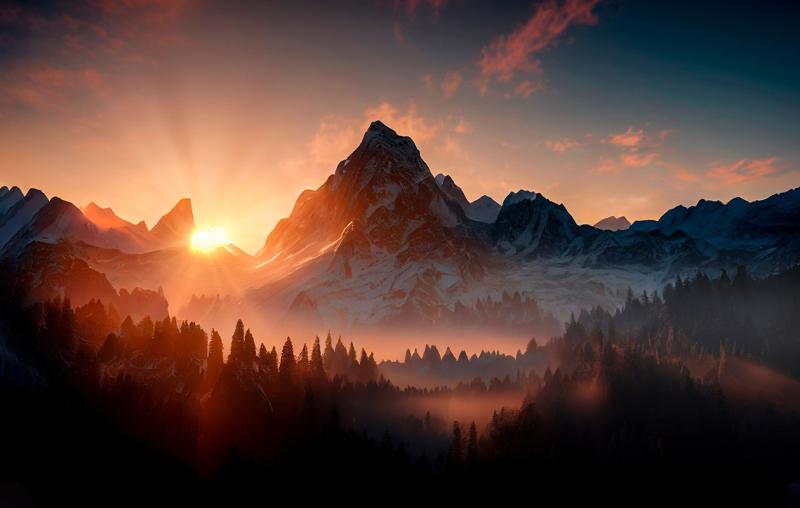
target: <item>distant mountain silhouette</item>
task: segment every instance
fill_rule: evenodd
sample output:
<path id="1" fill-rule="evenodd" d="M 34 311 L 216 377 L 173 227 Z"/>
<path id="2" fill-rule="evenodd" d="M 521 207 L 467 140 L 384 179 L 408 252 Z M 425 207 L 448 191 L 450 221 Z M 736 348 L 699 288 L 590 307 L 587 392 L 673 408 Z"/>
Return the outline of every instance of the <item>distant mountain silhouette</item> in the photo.
<path id="1" fill-rule="evenodd" d="M 625 216 L 616 217 L 614 216 L 610 216 L 603 219 L 594 224 L 594 227 L 599 229 L 611 231 L 615 231 L 624 230 L 629 228 L 631 224 Z"/>
<path id="2" fill-rule="evenodd" d="M 165 246 L 171 247 L 174 246 L 187 245 L 190 241 L 191 234 L 195 227 L 191 202 L 187 197 L 179 201 L 167 214 L 162 217 L 150 231 L 155 240 Z"/>

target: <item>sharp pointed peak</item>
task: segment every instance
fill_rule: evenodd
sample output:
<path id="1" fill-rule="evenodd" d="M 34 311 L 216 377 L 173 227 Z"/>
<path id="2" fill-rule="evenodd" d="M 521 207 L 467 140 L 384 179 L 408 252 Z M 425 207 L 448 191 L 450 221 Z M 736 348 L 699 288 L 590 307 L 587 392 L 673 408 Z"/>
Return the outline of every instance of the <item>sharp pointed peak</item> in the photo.
<path id="1" fill-rule="evenodd" d="M 172 211 L 189 209 L 190 210 L 191 210 L 192 206 L 191 198 L 181 198 L 172 209 Z"/>
<path id="2" fill-rule="evenodd" d="M 413 140 L 407 136 L 402 136 L 379 120 L 371 122 L 364 135 L 361 145 L 361 147 L 370 147 L 374 145 L 376 141 L 380 141 L 382 144 L 406 148 L 410 148 L 412 152 L 418 152 Z"/>
<path id="3" fill-rule="evenodd" d="M 372 132 L 377 133 L 382 133 L 396 135 L 398 134 L 395 131 L 379 120 L 375 120 L 370 123 L 366 133 Z"/>

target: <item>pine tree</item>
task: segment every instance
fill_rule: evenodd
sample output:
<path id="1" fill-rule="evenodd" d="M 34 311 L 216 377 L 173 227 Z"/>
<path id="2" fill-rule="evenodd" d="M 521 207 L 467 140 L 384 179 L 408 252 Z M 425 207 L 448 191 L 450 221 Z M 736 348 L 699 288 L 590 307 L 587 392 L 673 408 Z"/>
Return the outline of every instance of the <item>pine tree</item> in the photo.
<path id="1" fill-rule="evenodd" d="M 266 373 L 269 363 L 269 354 L 264 344 L 263 343 L 260 345 L 257 362 L 258 364 L 258 369 L 260 373 Z"/>
<path id="2" fill-rule="evenodd" d="M 357 361 L 357 356 L 356 351 L 352 342 L 350 342 L 348 353 L 348 368 L 352 369 L 356 368 L 358 364 Z"/>
<path id="3" fill-rule="evenodd" d="M 453 422 L 452 439 L 449 452 L 448 462 L 451 467 L 458 467 L 463 459 L 464 453 L 464 441 L 462 428 L 459 422 L 457 421 Z"/>
<path id="4" fill-rule="evenodd" d="M 323 357 L 321 353 L 320 342 L 319 337 L 316 337 L 312 350 L 310 361 L 310 374 L 313 381 L 320 381 L 326 379 Z M 326 350 L 330 345 L 330 336 L 328 336 L 328 340 L 326 340 Z"/>
<path id="5" fill-rule="evenodd" d="M 477 460 L 478 452 L 478 446 L 476 425 L 474 421 L 470 425 L 468 433 L 467 450 L 467 461 L 470 465 L 474 465 Z"/>
<path id="6" fill-rule="evenodd" d="M 277 375 L 278 371 L 278 354 L 274 345 L 269 353 L 269 361 L 268 366 L 269 372 L 273 375 Z"/>
<path id="7" fill-rule="evenodd" d="M 137 350 L 145 349 L 152 338 L 154 330 L 154 324 L 152 320 L 149 315 L 141 320 L 138 325 L 139 337 L 140 339 L 138 344 L 135 345 L 127 344 Z"/>
<path id="8" fill-rule="evenodd" d="M 207 371 L 208 379 L 212 384 L 216 382 L 223 367 L 223 345 L 221 337 L 217 331 L 212 328 L 210 342 L 209 340 L 207 361 L 208 367 Z"/>
<path id="9" fill-rule="evenodd" d="M 308 350 L 306 344 L 303 344 L 303 347 L 297 359 L 297 363 L 296 367 L 298 378 L 303 379 L 307 378 L 310 370 L 310 364 Z"/>
<path id="10" fill-rule="evenodd" d="M 282 349 L 281 355 L 279 377 L 282 384 L 289 385 L 293 383 L 296 369 L 296 364 L 293 350 L 293 346 L 290 337 L 288 337 Z"/>
<path id="11" fill-rule="evenodd" d="M 325 370 L 329 372 L 332 371 L 334 363 L 334 350 L 332 344 L 332 338 L 329 330 L 327 334 L 325 341 L 325 347 L 323 355 L 323 366 Z"/>
<path id="12" fill-rule="evenodd" d="M 241 319 L 239 319 L 236 324 L 236 328 L 232 337 L 230 351 L 228 359 L 228 364 L 238 364 L 241 362 L 244 348 L 244 340 L 245 334 L 244 325 Z"/>
<path id="13" fill-rule="evenodd" d="M 244 340 L 243 351 L 242 355 L 244 364 L 249 367 L 252 367 L 252 363 L 256 360 L 256 350 L 254 338 L 249 329 L 247 329 Z"/>
<path id="14" fill-rule="evenodd" d="M 120 328 L 120 335 L 125 342 L 129 344 L 135 344 L 139 342 L 139 330 L 134 323 L 130 315 L 128 315 L 121 325 Z"/>

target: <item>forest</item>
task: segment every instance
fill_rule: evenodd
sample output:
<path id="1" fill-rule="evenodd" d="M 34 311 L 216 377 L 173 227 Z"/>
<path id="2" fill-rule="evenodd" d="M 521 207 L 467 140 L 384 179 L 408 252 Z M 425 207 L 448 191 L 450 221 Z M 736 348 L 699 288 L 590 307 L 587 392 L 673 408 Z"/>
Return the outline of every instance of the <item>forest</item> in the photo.
<path id="1" fill-rule="evenodd" d="M 3 265 L 0 301 L 2 403 L 0 476 L 24 487 L 25 495 L 44 505 L 74 502 L 134 504 L 156 500 L 200 504 L 263 499 L 265 489 L 301 489 L 310 482 L 322 488 L 302 495 L 333 500 L 344 484 L 393 489 L 400 483 L 409 487 L 397 495 L 413 498 L 427 490 L 445 499 L 523 489 L 538 500 L 588 501 L 600 495 L 624 499 L 740 501 L 751 497 L 778 504 L 796 494 L 800 481 L 800 412 L 798 320 L 800 268 L 758 280 L 740 269 L 731 280 L 724 271 L 716 280 L 700 273 L 688 280 L 677 279 L 660 293 L 633 295 L 614 313 L 595 307 L 572 317 L 559 336 L 532 340 L 514 356 L 493 351 L 440 353 L 436 345 L 407 352 L 403 361 L 377 361 L 373 354 L 329 333 L 306 344 L 287 337 L 280 348 L 267 348 L 240 320 L 233 325 L 228 349 L 223 344 L 223 332 L 172 317 L 132 319 L 97 299 L 74 308 L 67 297 L 31 303 L 27 295 L 28 282 Z"/>

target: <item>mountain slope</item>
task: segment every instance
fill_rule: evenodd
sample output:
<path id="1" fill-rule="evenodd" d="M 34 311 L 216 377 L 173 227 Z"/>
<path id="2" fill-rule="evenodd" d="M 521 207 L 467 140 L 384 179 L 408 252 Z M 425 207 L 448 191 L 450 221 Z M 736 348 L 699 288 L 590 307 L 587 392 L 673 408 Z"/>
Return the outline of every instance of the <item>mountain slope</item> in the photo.
<path id="1" fill-rule="evenodd" d="M 475 221 L 489 224 L 495 221 L 500 211 L 501 206 L 491 198 L 485 195 L 472 202 L 469 202 L 462 190 L 453 180 L 450 175 L 446 175 L 439 173 L 435 178 L 436 183 L 447 196 L 461 207 L 467 217 Z"/>
<path id="2" fill-rule="evenodd" d="M 335 173 L 317 190 L 302 192 L 289 218 L 280 221 L 257 256 L 261 261 L 261 270 L 294 274 L 256 290 L 255 297 L 265 303 L 278 299 L 285 303 L 317 308 L 329 318 L 375 322 L 400 312 L 413 312 L 419 316 L 435 316 L 453 295 L 468 290 L 471 282 L 480 280 L 486 272 L 480 257 L 489 249 L 467 234 L 477 224 L 467 217 L 461 205 L 438 185 L 411 139 L 397 134 L 380 122 L 372 122 L 358 148 L 337 166 Z"/>
<path id="3" fill-rule="evenodd" d="M 604 230 L 612 231 L 616 231 L 628 229 L 631 225 L 625 216 L 615 217 L 617 216 L 610 216 L 597 222 L 593 227 Z"/>
<path id="4" fill-rule="evenodd" d="M 97 226 L 100 230 L 105 231 L 112 230 L 127 238 L 128 244 L 135 246 L 133 252 L 144 252 L 156 249 L 160 247 L 159 243 L 148 230 L 143 220 L 134 225 L 134 224 L 117 216 L 111 208 L 103 208 L 92 202 L 81 209 L 85 217 Z"/>
<path id="5" fill-rule="evenodd" d="M 495 222 L 501 210 L 501 205 L 489 196 L 484 195 L 470 203 L 468 214 L 468 216 L 474 220 L 485 223 L 490 224 Z"/>
<path id="6" fill-rule="evenodd" d="M 521 190 L 509 194 L 504 201 L 499 214 L 493 225 L 491 234 L 494 244 L 501 253 L 508 255 L 521 255 L 537 257 L 558 256 L 565 252 L 568 246 L 578 235 L 578 226 L 564 206 L 555 204 L 538 193 Z"/>
<path id="7" fill-rule="evenodd" d="M 8 210 L 18 202 L 24 198 L 23 194 L 18 187 L 15 186 L 10 189 L 6 188 L 6 192 L 0 195 L 0 216 L 4 215 Z"/>
<path id="8" fill-rule="evenodd" d="M 680 205 L 668 211 L 657 221 L 637 221 L 630 228 L 638 231 L 659 232 L 666 235 L 671 235 L 678 231 L 695 238 L 703 238 L 721 247 L 753 248 L 790 242 L 800 236 L 800 187 L 751 203 L 741 198 L 735 198 L 724 204 L 719 201 L 700 200 L 697 204 L 688 208 Z"/>
<path id="9" fill-rule="evenodd" d="M 0 217 L 0 248 L 2 248 L 14 235 L 28 224 L 36 213 L 48 203 L 47 197 L 39 189 L 30 189 L 24 198 L 15 203 L 7 212 Z"/>
<path id="10" fill-rule="evenodd" d="M 54 244 L 61 240 L 78 241 L 101 247 L 114 248 L 131 252 L 136 251 L 137 247 L 136 243 L 125 234 L 117 230 L 101 230 L 76 207 L 72 204 L 55 196 L 34 215 L 30 221 L 23 227 L 4 245 L 4 252 L 13 255 L 18 254 L 29 244 L 35 241 Z"/>
<path id="11" fill-rule="evenodd" d="M 191 236 L 195 226 L 191 202 L 187 197 L 179 201 L 167 214 L 162 217 L 150 231 L 150 233 L 156 242 L 162 247 L 187 246 L 190 242 Z"/>

